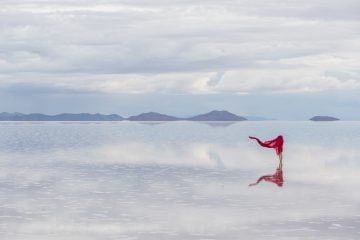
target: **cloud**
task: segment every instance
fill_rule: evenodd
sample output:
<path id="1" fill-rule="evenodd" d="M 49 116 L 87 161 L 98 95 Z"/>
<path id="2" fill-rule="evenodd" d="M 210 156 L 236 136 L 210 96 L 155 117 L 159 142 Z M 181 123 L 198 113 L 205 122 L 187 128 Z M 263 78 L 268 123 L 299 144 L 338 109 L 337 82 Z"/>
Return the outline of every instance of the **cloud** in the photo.
<path id="1" fill-rule="evenodd" d="M 207 81 L 207 85 L 210 87 L 215 86 L 220 82 L 225 73 L 226 72 L 218 72 Z"/>
<path id="2" fill-rule="evenodd" d="M 0 67 L 1 71 L 0 84 L 9 85 L 13 84 L 13 89 L 20 85 L 32 85 L 68 89 L 69 91 L 113 93 L 187 93 L 192 94 L 215 93 L 239 93 L 313 91 L 359 89 L 357 68 L 360 60 L 357 44 L 359 40 L 359 17 L 355 12 L 358 2 L 351 0 L 341 1 L 299 1 L 291 4 L 278 0 L 272 2 L 262 1 L 243 1 L 239 2 L 227 1 L 173 1 L 169 5 L 160 0 L 150 2 L 144 1 L 94 1 L 90 3 L 83 1 L 3 1 L 0 17 Z"/>

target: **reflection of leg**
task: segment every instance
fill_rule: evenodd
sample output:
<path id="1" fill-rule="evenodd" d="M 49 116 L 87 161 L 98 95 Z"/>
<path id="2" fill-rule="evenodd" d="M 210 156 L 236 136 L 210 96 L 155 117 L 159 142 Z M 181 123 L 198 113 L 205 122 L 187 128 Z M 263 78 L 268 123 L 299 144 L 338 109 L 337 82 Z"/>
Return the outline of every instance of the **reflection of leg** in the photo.
<path id="1" fill-rule="evenodd" d="M 253 183 L 248 185 L 249 187 L 257 185 L 259 183 Z"/>
<path id="2" fill-rule="evenodd" d="M 278 155 L 279 159 L 279 168 L 282 169 L 282 153 L 281 153 Z"/>
<path id="3" fill-rule="evenodd" d="M 257 182 L 250 184 L 249 185 L 249 186 L 253 186 L 258 184 L 263 180 L 267 178 L 272 177 L 272 175 L 263 175 L 265 176 L 261 176 L 257 181 Z"/>

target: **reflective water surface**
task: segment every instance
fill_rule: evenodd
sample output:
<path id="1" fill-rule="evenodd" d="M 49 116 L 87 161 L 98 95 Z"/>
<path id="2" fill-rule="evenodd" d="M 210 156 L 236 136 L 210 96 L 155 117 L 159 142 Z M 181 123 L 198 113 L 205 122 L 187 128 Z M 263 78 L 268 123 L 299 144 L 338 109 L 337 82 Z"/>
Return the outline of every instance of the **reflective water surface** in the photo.
<path id="1" fill-rule="evenodd" d="M 338 239 L 360 239 L 360 122 L 337 122 L 333 123 L 293 122 L 192 123 L 188 122 L 154 123 L 120 122 L 111 123 L 1 122 L 0 127 L 0 239 L 9 240 L 40 239 L 157 239 Z M 273 149 L 262 148 L 247 138 L 251 134 L 263 139 L 271 139 L 280 134 L 285 137 L 281 186 L 273 181 L 261 181 L 256 186 L 248 187 L 262 176 L 276 173 L 278 161 Z"/>

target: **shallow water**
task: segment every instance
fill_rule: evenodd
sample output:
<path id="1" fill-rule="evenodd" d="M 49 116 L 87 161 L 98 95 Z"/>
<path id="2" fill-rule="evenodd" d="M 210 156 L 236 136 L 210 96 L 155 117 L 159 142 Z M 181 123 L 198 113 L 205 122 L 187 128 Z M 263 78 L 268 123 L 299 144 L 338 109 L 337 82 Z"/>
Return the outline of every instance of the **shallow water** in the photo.
<path id="1" fill-rule="evenodd" d="M 0 239 L 18 240 L 31 239 L 155 239 L 343 239 L 360 239 L 360 176 L 360 122 L 260 122 L 214 123 L 173 122 L 165 123 L 107 122 L 94 123 L 35 122 L 1 122 L 0 127 Z M 270 139 L 281 133 L 285 137 L 283 174 L 285 182 L 281 188 L 270 182 L 263 182 L 253 187 L 247 186 L 263 175 L 274 173 L 278 163 L 274 150 L 262 148 L 246 137 L 253 134 L 262 139 Z"/>

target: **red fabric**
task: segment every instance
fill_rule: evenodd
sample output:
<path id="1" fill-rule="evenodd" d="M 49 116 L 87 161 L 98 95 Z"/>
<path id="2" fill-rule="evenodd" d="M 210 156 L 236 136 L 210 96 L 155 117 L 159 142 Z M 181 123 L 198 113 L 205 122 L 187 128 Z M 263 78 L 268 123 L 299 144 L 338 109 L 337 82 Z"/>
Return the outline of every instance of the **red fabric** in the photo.
<path id="1" fill-rule="evenodd" d="M 281 169 L 279 168 L 277 168 L 275 174 L 271 175 L 263 176 L 259 179 L 262 179 L 266 181 L 275 183 L 276 184 L 280 187 L 282 187 L 284 181 L 283 178 L 283 173 Z"/>
<path id="2" fill-rule="evenodd" d="M 280 134 L 279 136 L 272 140 L 267 141 L 263 142 L 257 138 L 256 137 L 252 137 L 250 136 L 249 138 L 257 140 L 257 141 L 261 146 L 269 148 L 274 148 L 276 152 L 277 155 L 280 155 L 283 151 L 283 146 L 284 140 L 282 136 Z"/>

